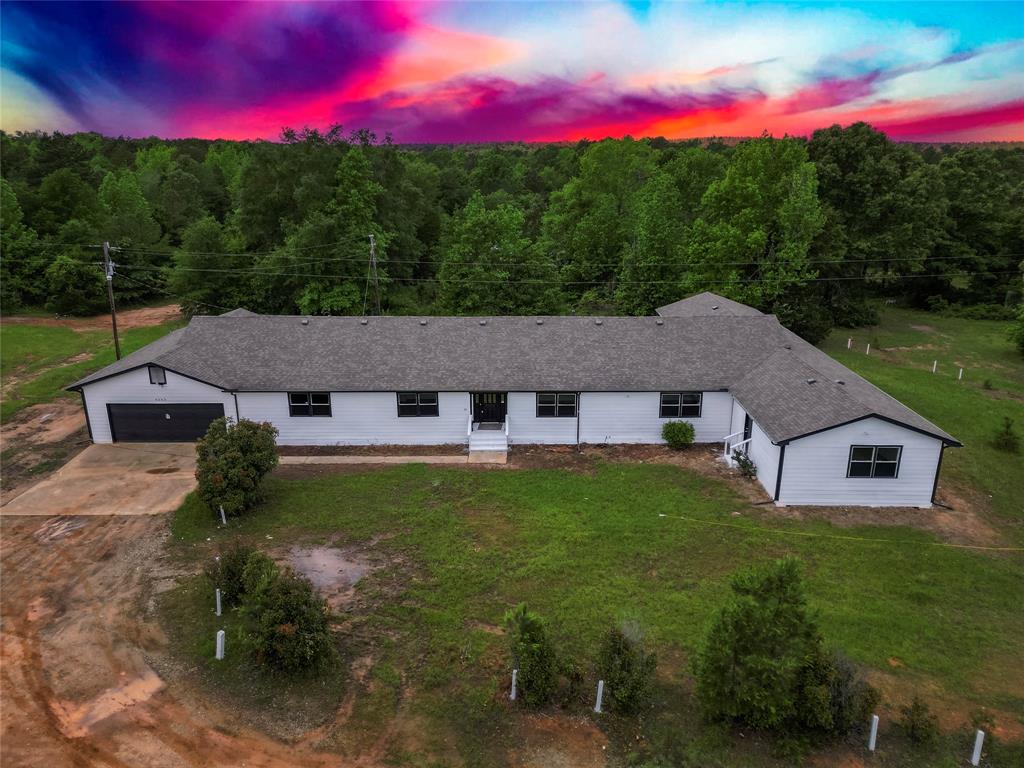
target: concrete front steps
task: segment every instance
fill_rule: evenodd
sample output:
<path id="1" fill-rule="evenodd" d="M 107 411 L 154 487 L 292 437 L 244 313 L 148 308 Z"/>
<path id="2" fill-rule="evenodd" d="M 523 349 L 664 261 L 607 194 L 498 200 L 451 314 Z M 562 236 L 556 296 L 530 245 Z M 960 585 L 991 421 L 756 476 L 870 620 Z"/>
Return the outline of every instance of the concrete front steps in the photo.
<path id="1" fill-rule="evenodd" d="M 469 463 L 507 463 L 508 440 L 503 425 L 491 426 L 475 425 L 469 435 Z"/>

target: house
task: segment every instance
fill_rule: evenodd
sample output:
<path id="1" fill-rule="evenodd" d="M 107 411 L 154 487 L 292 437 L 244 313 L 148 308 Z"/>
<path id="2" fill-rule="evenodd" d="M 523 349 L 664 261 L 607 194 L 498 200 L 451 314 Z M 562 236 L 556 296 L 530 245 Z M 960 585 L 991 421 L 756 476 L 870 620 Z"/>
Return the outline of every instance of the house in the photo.
<path id="1" fill-rule="evenodd" d="M 697 442 L 723 444 L 725 457 L 740 449 L 756 464 L 758 480 L 778 504 L 930 506 L 945 447 L 960 445 L 954 438 L 783 327 L 775 317 L 707 292 L 666 306 L 650 317 L 335 317 L 265 316 L 238 309 L 221 316 L 204 316 L 70 386 L 81 393 L 92 441 L 185 441 L 199 438 L 212 419 L 222 416 L 271 422 L 279 431 L 279 443 L 288 445 L 461 444 L 475 450 L 505 450 L 514 444 L 660 443 L 663 423 L 677 418 L 694 424 Z"/>

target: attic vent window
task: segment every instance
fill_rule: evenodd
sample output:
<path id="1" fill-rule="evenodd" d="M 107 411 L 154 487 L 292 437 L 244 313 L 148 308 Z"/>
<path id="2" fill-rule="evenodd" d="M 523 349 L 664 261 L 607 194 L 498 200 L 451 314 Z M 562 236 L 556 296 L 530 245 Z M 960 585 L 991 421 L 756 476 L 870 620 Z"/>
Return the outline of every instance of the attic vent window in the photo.
<path id="1" fill-rule="evenodd" d="M 162 367 L 151 365 L 149 368 L 149 379 L 151 384 L 160 385 L 166 385 L 166 372 Z"/>

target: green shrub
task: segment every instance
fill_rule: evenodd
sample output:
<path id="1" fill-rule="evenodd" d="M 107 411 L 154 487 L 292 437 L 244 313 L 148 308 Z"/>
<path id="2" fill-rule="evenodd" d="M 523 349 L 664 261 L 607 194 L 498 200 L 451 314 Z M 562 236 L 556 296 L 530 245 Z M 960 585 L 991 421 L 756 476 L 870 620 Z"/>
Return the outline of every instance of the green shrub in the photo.
<path id="1" fill-rule="evenodd" d="M 667 421 L 662 428 L 662 436 L 670 448 L 677 449 L 683 449 L 693 444 L 695 436 L 695 431 L 693 425 L 684 421 Z"/>
<path id="2" fill-rule="evenodd" d="M 548 636 L 544 620 L 536 614 L 528 611 L 524 603 L 506 613 L 505 619 L 511 644 L 511 653 L 514 667 L 519 670 L 517 678 L 519 697 L 530 707 L 542 707 L 550 702 L 558 685 L 558 662 L 554 648 Z"/>
<path id="3" fill-rule="evenodd" d="M 1013 420 L 1005 416 L 1001 427 L 994 436 L 992 442 L 992 446 L 998 450 L 1015 454 L 1020 452 L 1020 439 L 1014 429 Z"/>
<path id="4" fill-rule="evenodd" d="M 881 698 L 878 690 L 866 682 L 862 673 L 856 665 L 841 653 L 836 653 L 833 657 L 834 674 L 831 679 L 830 688 L 830 703 L 832 724 L 831 731 L 832 735 L 841 737 L 864 730 L 867 726 L 871 716 L 877 708 Z"/>
<path id="5" fill-rule="evenodd" d="M 697 696 L 707 716 L 713 719 L 738 721 L 757 728 L 779 728 L 796 719 L 799 685 L 806 685 L 802 671 L 805 661 L 817 654 L 821 641 L 816 623 L 807 606 L 799 560 L 786 558 L 736 573 L 731 580 L 732 595 L 713 620 L 694 660 Z"/>
<path id="6" fill-rule="evenodd" d="M 329 617 L 325 601 L 317 595 L 310 581 L 290 570 L 267 569 L 263 563 L 253 559 L 246 569 L 246 576 L 253 591 L 248 593 L 245 600 L 253 602 L 249 612 L 252 621 L 251 640 L 257 662 L 287 673 L 295 673 L 323 667 L 336 656 L 329 625 Z"/>
<path id="7" fill-rule="evenodd" d="M 1016 314 L 1016 318 L 1010 329 L 1009 334 L 1010 338 L 1016 345 L 1021 354 L 1024 355 L 1024 304 L 1020 304 Z"/>
<path id="8" fill-rule="evenodd" d="M 234 516 L 250 510 L 260 498 L 260 481 L 278 462 L 276 443 L 277 430 L 269 424 L 242 420 L 235 425 L 224 417 L 212 422 L 206 434 L 197 444 L 197 463 L 196 474 L 199 496 L 214 513 L 222 505 L 227 516 Z"/>
<path id="9" fill-rule="evenodd" d="M 598 669 L 600 677 L 605 680 L 608 697 L 613 709 L 625 713 L 635 713 L 645 707 L 650 701 L 656 663 L 656 654 L 647 652 L 639 625 L 624 623 L 623 627 L 611 627 L 605 637 L 599 654 Z"/>
<path id="10" fill-rule="evenodd" d="M 910 705 L 905 705 L 900 708 L 901 717 L 897 720 L 897 725 L 913 743 L 920 745 L 929 745 L 935 742 L 938 735 L 937 721 L 926 702 L 915 696 Z"/>
<path id="11" fill-rule="evenodd" d="M 732 454 L 732 458 L 735 463 L 737 468 L 742 475 L 750 480 L 757 477 L 757 466 L 749 457 L 746 452 L 735 448 Z"/>
<path id="12" fill-rule="evenodd" d="M 245 562 L 242 574 L 243 600 L 248 613 L 258 612 L 262 607 L 262 601 L 269 590 L 280 574 L 280 570 L 274 561 L 268 556 L 261 552 L 253 551 Z"/>
<path id="13" fill-rule="evenodd" d="M 254 553 L 253 548 L 235 541 L 226 547 L 221 549 L 216 556 L 208 561 L 205 568 L 206 575 L 215 587 L 220 588 L 225 606 L 237 606 L 241 604 L 245 593 L 243 574 L 248 560 Z"/>

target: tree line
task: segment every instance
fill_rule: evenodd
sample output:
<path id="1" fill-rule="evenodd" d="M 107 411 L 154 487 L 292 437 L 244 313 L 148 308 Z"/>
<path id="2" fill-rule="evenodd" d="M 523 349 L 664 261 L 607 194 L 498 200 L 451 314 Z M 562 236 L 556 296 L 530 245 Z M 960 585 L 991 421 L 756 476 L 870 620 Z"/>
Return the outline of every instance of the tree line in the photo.
<path id="1" fill-rule="evenodd" d="M 6 313 L 20 307 L 43 307 L 60 314 L 92 314 L 106 306 L 100 242 L 110 241 L 117 266 L 116 293 L 122 305 L 173 297 L 190 313 L 214 313 L 239 306 L 266 313 L 355 314 L 375 310 L 378 290 L 383 312 L 391 314 L 651 313 L 657 306 L 709 289 L 771 313 L 813 342 L 834 326 L 869 323 L 878 299 L 900 298 L 922 308 L 977 307 L 999 315 L 1020 302 L 1024 248 L 1024 147 L 898 145 L 864 123 L 818 130 L 810 139 L 763 137 L 734 143 L 655 139 L 539 144 L 399 146 L 365 131 L 285 129 L 278 143 L 108 138 L 93 134 L 0 133 L 3 158 L 0 209 L 0 299 Z M 370 271 L 371 235 L 378 269 Z"/>

